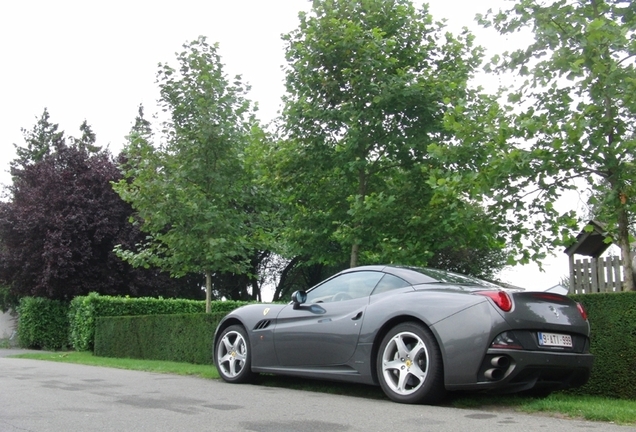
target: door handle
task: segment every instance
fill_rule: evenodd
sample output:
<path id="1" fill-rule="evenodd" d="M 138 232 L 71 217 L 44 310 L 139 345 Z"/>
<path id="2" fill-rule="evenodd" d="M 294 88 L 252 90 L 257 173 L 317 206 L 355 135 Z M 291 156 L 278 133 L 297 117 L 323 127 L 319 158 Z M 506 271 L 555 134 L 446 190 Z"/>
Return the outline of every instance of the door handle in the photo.
<path id="1" fill-rule="evenodd" d="M 358 312 L 355 316 L 350 319 L 354 320 L 358 320 L 362 317 L 363 313 L 361 310 L 360 312 Z"/>

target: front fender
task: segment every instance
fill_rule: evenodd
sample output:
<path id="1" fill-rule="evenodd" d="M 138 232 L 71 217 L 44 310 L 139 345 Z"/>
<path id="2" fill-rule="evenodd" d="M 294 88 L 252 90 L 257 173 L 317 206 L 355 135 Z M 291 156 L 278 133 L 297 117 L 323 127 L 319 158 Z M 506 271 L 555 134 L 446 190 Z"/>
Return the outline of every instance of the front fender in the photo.
<path id="1" fill-rule="evenodd" d="M 214 350 L 218 342 L 218 339 L 223 330 L 232 325 L 241 325 L 246 329 L 251 349 L 252 361 L 252 367 L 275 365 L 277 364 L 273 342 L 273 330 L 276 324 L 276 320 L 281 310 L 288 306 L 281 304 L 251 304 L 236 309 L 228 314 L 222 319 L 217 327 L 214 337 Z"/>

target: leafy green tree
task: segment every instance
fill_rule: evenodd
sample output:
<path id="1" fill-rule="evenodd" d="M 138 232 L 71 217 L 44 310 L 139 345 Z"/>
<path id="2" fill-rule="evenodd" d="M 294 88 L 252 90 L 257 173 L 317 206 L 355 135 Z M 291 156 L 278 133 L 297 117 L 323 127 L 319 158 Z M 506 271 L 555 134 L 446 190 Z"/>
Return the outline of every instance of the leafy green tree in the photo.
<path id="1" fill-rule="evenodd" d="M 95 153 L 99 151 L 101 147 L 95 145 L 96 141 L 96 136 L 92 129 L 85 119 L 80 126 L 80 131 L 82 134 L 80 138 L 72 138 L 73 145 L 77 146 L 80 149 L 84 149 L 91 153 Z"/>
<path id="2" fill-rule="evenodd" d="M 17 156 L 11 163 L 12 168 L 24 167 L 24 166 L 41 161 L 44 157 L 52 152 L 55 146 L 63 142 L 64 138 L 64 131 L 58 131 L 59 125 L 51 122 L 49 111 L 45 108 L 41 116 L 31 130 L 21 128 L 25 141 L 25 145 L 14 144 Z"/>
<path id="3" fill-rule="evenodd" d="M 178 70 L 167 64 L 160 64 L 157 80 L 160 88 L 160 105 L 169 118 L 163 124 L 161 143 L 156 147 L 148 124 L 139 117 L 129 137 L 126 150 L 127 162 L 123 165 L 124 179 L 114 185 L 115 189 L 137 212 L 136 223 L 148 234 L 147 241 L 134 248 L 118 248 L 118 255 L 136 266 L 158 266 L 177 276 L 192 272 L 205 273 L 208 305 L 212 295 L 212 279 L 214 275 L 249 273 L 251 254 L 260 246 L 259 224 L 254 222 L 259 213 L 253 210 L 257 200 L 246 166 L 246 151 L 251 141 L 263 137 L 254 119 L 252 104 L 244 97 L 248 89 L 237 76 L 231 82 L 224 73 L 217 46 L 208 44 L 202 37 L 184 45 L 184 50 L 177 55 Z"/>
<path id="4" fill-rule="evenodd" d="M 428 148 L 431 144 L 443 146 L 454 141 L 456 133 L 445 124 L 445 111 L 463 110 L 477 94 L 468 84 L 481 60 L 482 49 L 473 46 L 473 36 L 466 32 L 456 36 L 444 32 L 444 24 L 434 22 L 426 6 L 418 11 L 409 0 L 314 0 L 311 12 L 300 14 L 300 27 L 286 36 L 286 93 L 282 118 L 285 139 L 278 144 L 270 159 L 272 176 L 281 191 L 284 245 L 282 256 L 302 256 L 310 264 L 355 266 L 361 263 L 398 262 L 405 264 L 424 264 L 450 249 L 500 251 L 503 247 L 496 224 L 491 223 L 479 206 L 460 197 L 435 201 L 428 174 L 437 161 L 429 157 Z"/>
<path id="5" fill-rule="evenodd" d="M 542 245 L 565 245 L 573 240 L 572 231 L 580 224 L 573 211 L 559 209 L 557 202 L 568 189 L 587 190 L 588 205 L 596 210 L 596 217 L 603 221 L 620 246 L 622 252 L 626 289 L 634 289 L 629 232 L 636 208 L 634 155 L 636 151 L 635 127 L 636 107 L 636 10 L 632 2 L 623 0 L 565 0 L 553 1 L 519 0 L 508 10 L 480 17 L 482 25 L 493 27 L 504 36 L 529 28 L 534 34 L 534 41 L 528 46 L 494 58 L 489 67 L 496 72 L 518 74 L 519 80 L 508 92 L 507 105 L 495 122 L 486 123 L 492 134 L 481 144 L 488 156 L 478 176 L 466 177 L 478 193 L 487 193 L 492 199 L 491 212 L 501 214 L 514 211 L 517 223 L 509 229 L 516 234 L 515 243 L 519 244 L 530 235 L 535 253 Z M 467 125 L 468 130 L 472 131 L 484 125 Z"/>
<path id="6" fill-rule="evenodd" d="M 17 156 L 10 164 L 12 169 L 21 169 L 31 164 L 39 162 L 62 146 L 66 146 L 67 137 L 65 137 L 64 131 L 58 130 L 60 125 L 51 122 L 50 115 L 47 108 L 44 108 L 43 113 L 31 130 L 21 128 L 24 138 L 25 144 L 14 144 Z M 102 148 L 95 145 L 96 140 L 96 136 L 89 124 L 84 119 L 79 129 L 82 134 L 80 138 L 68 137 L 68 139 L 72 145 L 85 149 L 91 153 L 96 153 Z"/>

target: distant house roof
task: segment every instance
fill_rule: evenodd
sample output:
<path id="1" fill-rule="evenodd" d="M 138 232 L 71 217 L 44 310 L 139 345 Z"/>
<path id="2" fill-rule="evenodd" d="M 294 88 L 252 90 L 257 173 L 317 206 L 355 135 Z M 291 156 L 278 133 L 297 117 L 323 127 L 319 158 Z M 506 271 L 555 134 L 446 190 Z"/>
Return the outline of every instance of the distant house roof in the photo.
<path id="1" fill-rule="evenodd" d="M 569 291 L 568 288 L 567 288 L 560 284 L 558 284 L 554 286 L 545 290 L 545 292 L 549 292 L 563 295 L 567 295 Z"/>
<path id="2" fill-rule="evenodd" d="M 577 235 L 576 240 L 572 245 L 565 249 L 565 253 L 569 256 L 576 254 L 597 258 L 610 247 L 612 242 L 606 242 L 606 238 L 611 238 L 601 223 L 592 219 L 581 232 Z M 591 226 L 593 230 L 584 229 Z"/>

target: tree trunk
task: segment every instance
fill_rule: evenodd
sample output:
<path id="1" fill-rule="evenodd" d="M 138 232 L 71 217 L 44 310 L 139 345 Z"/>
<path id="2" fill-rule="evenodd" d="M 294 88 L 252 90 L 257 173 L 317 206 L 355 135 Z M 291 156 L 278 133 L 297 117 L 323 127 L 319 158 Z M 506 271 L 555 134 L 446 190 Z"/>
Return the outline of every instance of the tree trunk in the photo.
<path id="1" fill-rule="evenodd" d="M 629 241 L 629 225 L 627 212 L 624 206 L 620 206 L 618 210 L 618 221 L 619 237 L 618 241 L 621 251 L 624 276 L 624 282 L 623 289 L 626 291 L 632 291 L 635 289 L 634 284 L 633 267 L 631 249 Z"/>
<path id="2" fill-rule="evenodd" d="M 212 271 L 206 270 L 205 274 L 206 278 L 206 313 L 210 313 L 211 312 L 211 308 L 212 286 L 212 276 L 211 272 Z"/>
<path id="3" fill-rule="evenodd" d="M 252 297 L 258 302 L 262 302 L 261 291 L 258 282 L 258 280 L 254 278 L 251 278 L 252 293 Z"/>
<path id="4" fill-rule="evenodd" d="M 365 168 L 360 168 L 358 174 L 358 195 L 356 198 L 356 204 L 359 209 L 363 208 L 363 206 L 366 194 L 366 173 Z M 350 268 L 356 267 L 358 263 L 360 249 L 360 245 L 358 241 L 354 239 L 351 250 L 350 263 Z M 358 230 L 362 228 L 362 223 L 354 223 L 354 236 L 358 234 Z"/>
<path id="5" fill-rule="evenodd" d="M 282 292 L 284 288 L 287 281 L 287 278 L 292 269 L 301 261 L 301 256 L 296 256 L 290 261 L 286 265 L 282 272 L 277 286 L 274 293 L 273 301 L 278 301 L 282 299 Z"/>
<path id="6" fill-rule="evenodd" d="M 350 265 L 351 268 L 355 267 L 358 265 L 358 261 L 360 245 L 356 243 L 354 243 L 351 250 Z"/>

